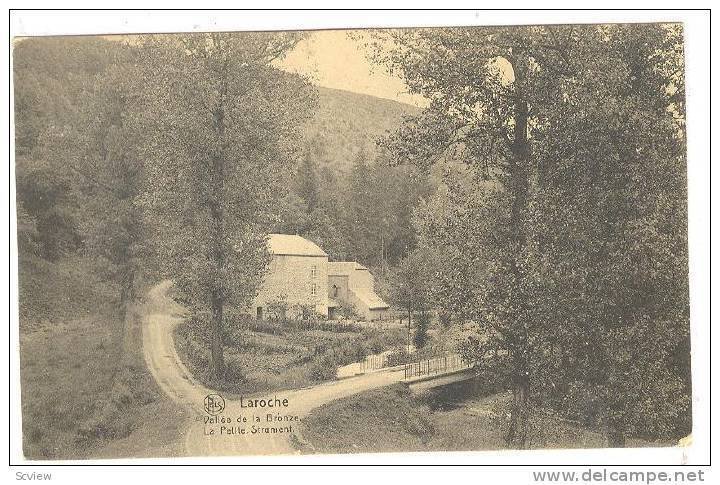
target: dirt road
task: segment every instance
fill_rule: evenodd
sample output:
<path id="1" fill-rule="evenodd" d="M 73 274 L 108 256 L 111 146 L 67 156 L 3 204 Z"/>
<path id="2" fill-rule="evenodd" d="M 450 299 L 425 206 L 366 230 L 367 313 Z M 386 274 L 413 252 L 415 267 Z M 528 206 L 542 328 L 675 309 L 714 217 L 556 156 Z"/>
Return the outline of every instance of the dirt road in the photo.
<path id="1" fill-rule="evenodd" d="M 288 391 L 269 392 L 262 395 L 245 396 L 236 400 L 225 399 L 225 408 L 216 418 L 216 422 L 206 422 L 210 417 L 205 408 L 205 398 L 210 394 L 223 394 L 206 387 L 194 378 L 180 360 L 174 346 L 173 329 L 182 320 L 183 308 L 166 295 L 172 283 L 165 281 L 152 288 L 148 295 L 143 321 L 143 342 L 145 358 L 150 371 L 164 392 L 179 404 L 189 409 L 193 418 L 188 425 L 185 442 L 187 456 L 198 456 L 288 454 L 299 453 L 291 442 L 298 437 L 298 422 L 292 419 L 302 419 L 313 409 L 331 401 L 367 390 L 392 384 L 399 381 L 404 375 L 402 370 L 388 370 L 326 383 L 311 387 Z M 276 402 L 275 397 L 282 402 L 287 398 L 287 406 L 262 407 L 248 407 L 254 399 Z M 272 429 L 286 428 L 292 425 L 292 432 L 273 433 Z M 279 415 L 282 421 L 275 421 Z"/>

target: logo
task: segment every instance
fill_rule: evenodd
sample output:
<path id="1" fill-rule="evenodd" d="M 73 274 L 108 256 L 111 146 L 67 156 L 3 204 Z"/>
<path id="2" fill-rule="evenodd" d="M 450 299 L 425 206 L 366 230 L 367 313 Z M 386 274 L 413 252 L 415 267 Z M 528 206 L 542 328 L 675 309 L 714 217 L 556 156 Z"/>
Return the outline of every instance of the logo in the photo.
<path id="1" fill-rule="evenodd" d="M 225 401 L 223 397 L 218 394 L 210 394 L 205 397 L 204 402 L 204 406 L 205 410 L 209 415 L 214 416 L 222 413 L 225 407 Z"/>

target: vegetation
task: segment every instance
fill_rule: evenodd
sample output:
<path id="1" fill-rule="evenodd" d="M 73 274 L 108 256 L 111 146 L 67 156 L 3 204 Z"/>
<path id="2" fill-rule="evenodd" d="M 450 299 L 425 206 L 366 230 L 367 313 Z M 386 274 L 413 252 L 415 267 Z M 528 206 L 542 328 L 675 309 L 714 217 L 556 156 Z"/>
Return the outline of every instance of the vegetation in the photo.
<path id="1" fill-rule="evenodd" d="M 165 399 L 145 366 L 138 315 L 131 311 L 127 314 L 129 333 L 117 321 L 116 293 L 114 288 L 96 277 L 87 262 L 77 259 L 53 263 L 31 255 L 20 262 L 21 322 L 20 347 L 21 369 L 21 395 L 23 418 L 23 450 L 26 457 L 33 459 L 65 459 L 171 455 L 180 451 L 174 446 L 183 430 L 184 412 Z M 164 415 L 162 422 L 144 419 L 149 415 Z"/>
<path id="2" fill-rule="evenodd" d="M 201 315 L 196 315 L 180 324 L 175 331 L 175 341 L 180 357 L 193 374 L 206 384 L 212 383 L 217 389 L 236 394 L 248 394 L 264 391 L 304 387 L 320 381 L 333 380 L 336 376 L 338 367 L 363 360 L 367 356 L 398 346 L 406 337 L 401 329 L 377 331 L 351 324 L 312 320 L 257 321 L 244 315 L 228 314 L 226 327 L 223 333 L 223 344 L 226 350 L 227 371 L 224 378 L 216 383 L 208 372 L 210 359 L 207 349 L 210 338 L 207 324 Z"/>
<path id="3" fill-rule="evenodd" d="M 187 256 L 201 262 L 202 254 L 183 253 L 209 233 L 202 231 L 203 221 L 187 218 L 204 197 L 190 181 L 210 180 L 200 163 L 210 151 L 210 140 L 197 135 L 215 129 L 204 122 L 203 109 L 220 106 L 211 89 L 212 82 L 223 82 L 216 55 L 203 60 L 200 36 L 115 41 L 97 37 L 27 38 L 14 45 L 17 199 L 21 330 L 23 363 L 22 384 L 27 456 L 46 458 L 100 453 L 113 438 L 119 455 L 145 453 L 131 446 L 146 444 L 140 437 L 150 427 L 137 425 L 131 416 L 134 402 L 126 403 L 127 388 L 132 396 L 144 385 L 152 395 L 154 386 L 136 378 L 145 366 L 134 355 L 139 346 L 131 318 L 126 318 L 142 292 L 142 282 L 172 276 L 183 289 L 177 297 L 194 310 L 202 311 L 210 286 L 193 279 L 214 274 L 185 264 Z M 245 115 L 264 118 L 253 135 L 276 134 L 255 147 L 272 162 L 283 159 L 284 166 L 263 185 L 254 180 L 251 188 L 265 191 L 236 190 L 270 211 L 230 212 L 224 223 L 255 221 L 240 231 L 245 251 L 229 269 L 246 275 L 231 279 L 248 285 L 233 289 L 237 298 L 253 292 L 253 276 L 262 260 L 248 256 L 257 250 L 262 230 L 295 232 L 286 221 L 303 221 L 301 211 L 284 218 L 283 203 L 271 204 L 269 185 L 284 177 L 296 179 L 296 171 L 317 172 L 318 207 L 342 209 L 350 163 L 361 150 L 372 160 L 376 149 L 374 138 L 394 126 L 404 113 L 417 111 L 408 105 L 335 90 L 319 89 L 320 104 L 310 120 L 297 103 L 303 98 L 307 107 L 318 94 L 303 82 L 262 63 L 262 35 L 242 55 L 254 58 L 252 82 L 241 82 L 255 102 L 243 104 Z M 331 211 L 318 219 L 310 236 L 336 237 L 337 243 L 327 242 L 329 248 L 343 248 L 352 232 L 351 217 Z M 195 72 L 189 73 L 190 65 L 177 62 L 177 41 L 196 45 Z M 331 366 L 314 361 L 315 379 L 328 378 L 317 374 L 347 360 L 352 352 L 347 348 L 332 356 Z M 157 407 L 157 414 L 172 416 L 177 412 L 161 395 L 153 403 L 143 404 L 151 398 L 140 397 L 138 406 Z M 233 150 L 245 150 L 232 126 L 224 132 Z M 236 187 L 230 168 L 249 172 L 249 165 L 226 167 L 225 189 Z M 225 107 L 241 101 L 241 92 L 230 89 Z M 324 321 L 316 327 L 335 337 L 337 328 Z M 67 348 L 78 349 L 81 365 L 63 351 Z M 304 135 L 296 144 L 277 141 L 295 139 L 290 130 Z M 260 156 L 254 172 L 270 168 Z M 232 39 L 222 38 L 220 47 L 234 48 Z M 356 336 L 360 328 L 345 326 L 342 330 Z M 367 339 L 369 349 L 382 350 L 371 337 Z M 289 131 L 277 134 L 274 127 L 281 122 Z M 103 436 L 102 443 L 92 442 L 92 433 Z M 108 405 L 119 399 L 121 413 Z M 293 194 L 304 212 L 304 198 Z M 325 231 L 327 221 L 334 222 L 336 229 Z M 284 47 L 291 46 L 296 37 L 288 36 Z M 132 441 L 120 438 L 134 429 Z M 307 199 L 313 197 L 298 187 L 297 192 Z M 294 164 L 307 154 L 308 164 Z M 278 319 L 288 309 L 278 308 Z M 154 440 L 155 453 L 163 453 Z M 55 415 L 63 412 L 67 423 Z M 343 315 L 352 317 L 351 307 Z M 357 258 L 344 249 L 346 257 Z"/>
<path id="4" fill-rule="evenodd" d="M 143 139 L 142 153 L 147 160 L 150 188 L 141 201 L 153 217 L 168 221 L 157 231 L 155 243 L 163 253 L 166 272 L 196 309 L 211 311 L 211 364 L 213 379 L 221 380 L 225 372 L 222 339 L 225 305 L 242 306 L 256 294 L 269 259 L 264 241 L 273 219 L 267 208 L 274 206 L 277 189 L 284 180 L 283 171 L 298 156 L 294 148 L 300 136 L 299 131 L 313 104 L 313 92 L 301 78 L 280 71 L 269 64 L 293 47 L 301 37 L 295 34 L 249 33 L 245 35 L 214 33 L 176 36 L 152 36 L 144 40 L 139 51 L 148 83 L 138 103 L 135 121 L 142 130 L 154 135 Z"/>
<path id="5" fill-rule="evenodd" d="M 682 32 L 679 25 L 616 25 L 608 26 L 550 26 L 379 32 L 375 61 L 401 74 L 411 91 L 432 101 L 420 115 L 406 119 L 402 126 L 384 141 L 391 163 L 410 164 L 428 170 L 444 165 L 444 185 L 415 212 L 419 246 L 441 258 L 440 270 L 425 277 L 434 281 L 435 305 L 456 320 L 479 322 L 482 337 L 478 358 L 491 349 L 507 354 L 512 368 L 512 399 L 506 437 L 509 446 L 527 447 L 531 409 L 549 405 L 604 429 L 609 442 L 622 447 L 625 438 L 650 429 L 659 438 L 679 437 L 689 432 L 689 380 L 687 257 Z"/>
<path id="6" fill-rule="evenodd" d="M 428 342 L 428 331 L 431 323 L 430 319 L 430 315 L 427 311 L 420 313 L 416 321 L 416 326 L 415 331 L 413 335 L 413 344 L 417 349 L 421 349 L 425 347 Z"/>
<path id="7" fill-rule="evenodd" d="M 479 380 L 473 384 L 416 395 L 400 384 L 369 391 L 329 403 L 314 410 L 302 422 L 302 434 L 308 443 L 304 451 L 323 453 L 369 453 L 403 451 L 457 451 L 507 449 L 505 438 L 507 425 L 504 412 L 512 398 L 509 392 L 497 393 L 497 388 L 484 386 Z M 528 439 L 530 448 L 599 448 L 605 446 L 603 435 L 581 425 L 550 414 L 538 413 L 532 416 Z M 639 447 L 660 446 L 666 443 L 632 439 L 630 445 Z"/>
<path id="8" fill-rule="evenodd" d="M 276 69 L 273 62 L 297 43 L 297 34 L 205 34 L 140 38 L 127 43 L 94 38 L 40 38 L 19 41 L 14 48 L 17 200 L 21 322 L 26 453 L 53 458 L 123 436 L 139 426 L 128 416 L 135 406 L 164 406 L 137 356 L 137 324 L 131 313 L 143 278 L 172 277 L 194 316 L 178 328 L 177 343 L 184 361 L 201 380 L 237 393 L 286 388 L 332 378 L 337 366 L 406 343 L 404 330 L 380 335 L 349 324 L 319 323 L 307 308 L 288 308 L 280 298 L 271 308 L 272 322 L 250 322 L 230 313 L 253 298 L 268 260 L 263 238 L 271 231 L 299 233 L 322 245 L 333 259 L 355 260 L 378 270 L 378 284 L 416 323 L 416 345 L 432 352 L 432 332 L 424 316 L 437 312 L 446 331 L 463 330 L 457 349 L 469 360 L 484 364 L 489 357 L 507 367 L 509 392 L 494 402 L 510 414 L 493 429 L 499 434 L 473 446 L 496 447 L 501 427 L 505 446 L 520 448 L 537 445 L 535 421 L 546 414 L 602 430 L 608 443 L 619 446 L 637 435 L 662 440 L 685 436 L 691 429 L 682 26 L 645 24 L 380 31 L 372 60 L 402 77 L 412 94 L 422 95 L 431 103 L 424 110 L 331 90 L 315 90 L 303 79 Z M 437 423 L 410 419 L 397 443 L 442 446 Z M 76 347 L 86 363 L 62 354 L 55 343 Z M 305 315 L 299 323 L 285 321 L 288 311 Z M 384 396 L 402 409 L 403 394 Z M 67 422 L 49 420 L 56 412 L 70 417 Z M 408 412 L 422 412 L 413 402 L 407 402 Z"/>

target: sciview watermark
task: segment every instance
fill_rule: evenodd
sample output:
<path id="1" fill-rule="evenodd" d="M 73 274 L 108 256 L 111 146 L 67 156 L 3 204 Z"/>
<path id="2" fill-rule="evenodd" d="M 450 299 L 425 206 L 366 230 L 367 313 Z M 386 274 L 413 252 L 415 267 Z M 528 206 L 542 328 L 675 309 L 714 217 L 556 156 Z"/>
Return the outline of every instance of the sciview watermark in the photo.
<path id="1" fill-rule="evenodd" d="M 662 471 L 646 470 L 630 471 L 626 470 L 594 469 L 590 468 L 582 472 L 574 471 L 536 471 L 532 472 L 533 481 L 540 483 L 642 483 L 646 484 L 659 483 L 682 483 L 705 482 L 705 471 L 700 469 L 689 471 Z"/>

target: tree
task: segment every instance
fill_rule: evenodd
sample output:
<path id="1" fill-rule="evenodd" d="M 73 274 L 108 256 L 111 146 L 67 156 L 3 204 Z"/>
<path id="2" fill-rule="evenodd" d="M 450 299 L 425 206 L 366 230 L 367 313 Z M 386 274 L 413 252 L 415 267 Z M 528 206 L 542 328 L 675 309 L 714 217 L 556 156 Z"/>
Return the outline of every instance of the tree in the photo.
<path id="1" fill-rule="evenodd" d="M 40 244 L 39 253 L 51 261 L 79 249 L 97 262 L 103 277 L 118 287 L 118 307 L 123 321 L 127 304 L 134 298 L 134 285 L 138 267 L 138 249 L 141 244 L 141 213 L 134 203 L 142 188 L 143 169 L 134 149 L 140 134 L 130 132 L 127 123 L 131 102 L 139 87 L 132 48 L 124 43 L 91 38 L 58 40 L 34 39 L 21 42 L 16 52 L 16 75 L 23 87 L 19 89 L 18 120 L 29 118 L 20 125 L 18 140 L 32 159 L 18 162 L 19 194 L 35 223 L 35 236 Z M 33 92 L 40 84 L 60 89 L 54 96 L 41 92 Z M 65 105 L 61 108 L 53 106 L 59 99 Z"/>
<path id="2" fill-rule="evenodd" d="M 384 227 L 378 227 L 382 222 L 380 216 L 383 205 L 376 197 L 375 186 L 376 181 L 370 163 L 366 158 L 366 153 L 361 150 L 354 161 L 348 179 L 348 186 L 346 203 L 345 226 L 352 236 L 349 240 L 351 255 L 357 260 L 365 264 L 379 262 L 381 250 L 380 237 L 385 231 Z"/>
<path id="3" fill-rule="evenodd" d="M 409 334 L 412 324 L 413 314 L 417 312 L 426 315 L 430 309 L 430 297 L 429 276 L 432 271 L 432 265 L 428 251 L 417 250 L 412 252 L 395 267 L 390 277 L 390 298 L 393 304 L 407 311 L 408 323 L 408 345 L 410 339 Z M 416 343 L 424 344 L 425 334 L 428 325 L 419 330 L 421 334 Z M 429 325 L 429 319 L 422 322 Z"/>
<path id="4" fill-rule="evenodd" d="M 353 257 L 365 264 L 385 268 L 387 264 L 396 264 L 414 248 L 416 242 L 412 222 L 412 209 L 418 205 L 421 199 L 429 190 L 428 176 L 409 166 L 390 166 L 383 160 L 367 160 L 364 151 L 360 151 L 352 167 L 349 175 L 345 215 L 346 225 L 351 234 L 348 240 Z"/>
<path id="5" fill-rule="evenodd" d="M 152 186 L 144 200 L 149 212 L 161 229 L 156 238 L 160 258 L 167 260 L 167 272 L 187 298 L 199 307 L 211 311 L 211 377 L 220 380 L 225 375 L 222 343 L 223 311 L 228 304 L 243 308 L 254 297 L 269 259 L 265 239 L 268 230 L 276 221 L 272 213 L 281 184 L 294 169 L 298 158 L 298 130 L 314 103 L 314 93 L 303 79 L 272 67 L 271 62 L 292 48 L 299 39 L 297 34 L 253 33 L 233 34 L 214 33 L 191 35 L 146 38 L 141 48 L 147 63 L 148 90 L 142 98 L 143 107 L 136 121 L 150 135 L 142 149 L 148 162 Z"/>
<path id="6" fill-rule="evenodd" d="M 507 440 L 511 446 L 526 447 L 531 404 L 539 405 L 547 385 L 563 381 L 562 392 L 581 409 L 579 394 L 600 393 L 601 416 L 584 415 L 615 434 L 628 424 L 634 395 L 652 403 L 650 387 L 641 394 L 632 391 L 631 362 L 639 364 L 635 377 L 645 373 L 662 384 L 654 390 L 683 407 L 683 392 L 669 364 L 677 351 L 671 342 L 683 339 L 687 331 L 683 218 L 672 214 L 684 214 L 682 112 L 683 103 L 678 75 L 682 68 L 677 26 L 576 26 L 423 30 L 383 33 L 374 59 L 403 76 L 411 91 L 432 100 L 430 106 L 418 117 L 407 119 L 402 128 L 384 141 L 392 160 L 427 168 L 456 159 L 468 165 L 477 190 L 473 198 L 452 186 L 446 224 L 434 224 L 432 215 L 421 216 L 429 243 L 444 243 L 465 267 L 479 274 L 467 280 L 475 299 L 475 320 L 482 323 L 511 361 L 513 396 Z M 655 417 L 643 409 L 642 418 L 633 421 L 662 427 L 678 416 L 668 405 Z M 661 355 L 662 365 L 644 358 L 632 362 L 633 348 L 647 348 L 646 355 Z M 677 260 L 648 249 L 670 247 Z M 474 250 L 465 251 L 463 237 L 479 241 Z M 653 269 L 648 261 L 663 260 L 663 270 Z M 662 189 L 647 192 L 648 181 L 656 182 Z M 450 289 L 452 280 L 440 278 L 440 285 Z M 669 297 L 670 308 L 659 303 Z"/>
<path id="7" fill-rule="evenodd" d="M 69 175 L 56 165 L 56 160 L 48 161 L 43 159 L 33 160 L 19 160 L 16 164 L 18 205 L 23 207 L 25 213 L 32 222 L 32 232 L 28 236 L 38 256 L 55 263 L 62 257 L 79 249 L 82 245 L 82 239 L 78 225 L 79 221 L 75 212 L 77 192 L 77 186 Z"/>
<path id="8" fill-rule="evenodd" d="M 137 82 L 139 71 L 135 63 L 135 53 L 129 46 L 118 43 L 115 49 L 113 65 L 95 77 L 95 84 L 80 107 L 78 118 L 71 134 L 62 135 L 54 142 L 64 155 L 69 172 L 82 181 L 83 219 L 81 226 L 86 249 L 91 255 L 108 262 L 110 275 L 119 287 L 119 305 L 123 318 L 129 303 L 136 299 L 136 282 L 141 270 L 141 260 L 145 255 L 145 221 L 137 200 L 145 188 L 145 167 L 138 153 L 138 147 L 143 135 L 136 131 L 131 121 L 133 116 L 133 102 L 142 88 Z"/>
<path id="9" fill-rule="evenodd" d="M 527 257 L 537 294 L 532 298 L 539 315 L 568 323 L 546 334 L 544 347 L 557 356 L 546 365 L 556 376 L 548 389 L 563 389 L 563 396 L 543 393 L 553 404 L 606 430 L 609 445 L 623 446 L 626 434 L 646 434 L 667 439 L 689 431 L 689 378 L 688 326 L 685 165 L 682 98 L 677 95 L 674 75 L 682 65 L 679 32 L 675 26 L 616 26 L 604 28 L 600 37 L 577 43 L 574 51 L 582 60 L 592 52 L 596 67 L 607 79 L 590 72 L 576 76 L 582 88 L 565 92 L 567 102 L 555 104 L 545 120 L 553 125 L 556 136 L 544 140 L 536 154 L 539 165 L 544 167 L 543 184 L 535 193 L 530 216 L 533 238 Z M 582 143 L 575 143 L 579 132 L 588 133 Z M 546 294 L 556 295 L 559 301 L 549 304 Z M 656 46 L 674 46 L 660 51 Z M 596 45 L 606 46 L 598 52 Z"/>
<path id="10" fill-rule="evenodd" d="M 66 36 L 61 38 L 55 37 L 41 37 L 16 39 L 13 46 L 14 110 L 16 129 L 16 156 L 32 157 L 34 151 L 41 143 L 41 139 L 51 127 L 65 127 L 74 123 L 82 101 L 87 95 L 87 90 L 92 86 L 95 76 L 105 71 L 115 60 L 120 43 L 110 41 L 97 37 Z"/>
<path id="11" fill-rule="evenodd" d="M 320 197 L 320 193 L 317 170 L 317 166 L 312 158 L 310 153 L 306 152 L 296 178 L 297 182 L 297 194 L 307 203 L 308 212 L 314 211 L 318 206 Z"/>
<path id="12" fill-rule="evenodd" d="M 416 349 L 420 349 L 424 348 L 428 341 L 428 332 L 430 325 L 430 313 L 427 311 L 421 311 L 416 320 L 416 330 L 413 336 L 413 343 Z"/>
<path id="13" fill-rule="evenodd" d="M 17 191 L 19 204 L 34 221 L 33 243 L 38 255 L 50 261 L 55 261 L 82 248 L 84 236 L 81 224 L 84 219 L 82 212 L 86 201 L 80 191 L 89 181 L 68 168 L 65 149 L 72 143 L 81 142 L 77 135 L 85 119 L 83 112 L 91 102 L 94 83 L 117 59 L 122 44 L 97 38 L 37 38 L 20 40 L 14 45 L 13 56 L 15 134 Z"/>
<path id="14" fill-rule="evenodd" d="M 495 218 L 493 249 L 487 252 L 492 284 L 486 285 L 479 305 L 486 313 L 484 320 L 498 329 L 513 363 L 513 401 L 507 441 L 514 446 L 525 447 L 526 440 L 530 386 L 529 361 L 531 355 L 524 278 L 521 261 L 526 239 L 526 215 L 531 178 L 530 142 L 529 138 L 531 122 L 530 103 L 534 88 L 555 75 L 546 70 L 535 70 L 540 43 L 549 43 L 552 53 L 559 47 L 552 42 L 556 32 L 541 27 L 513 28 L 448 29 L 393 31 L 378 43 L 375 59 L 401 75 L 412 92 L 420 94 L 431 100 L 431 104 L 419 117 L 411 118 L 384 143 L 396 163 L 411 163 L 427 168 L 449 154 L 462 157 L 482 177 L 495 179 L 504 190 L 491 194 L 495 199 L 487 199 L 500 219 Z"/>

